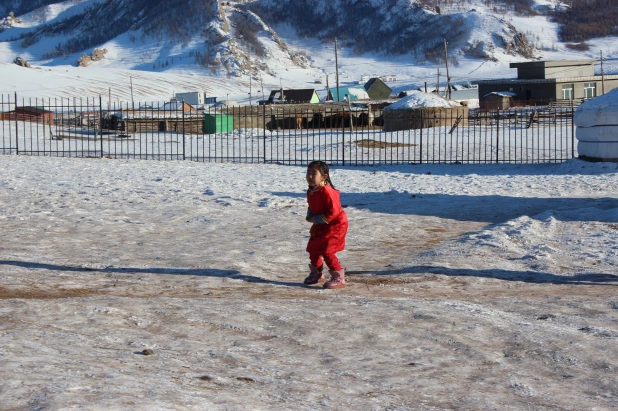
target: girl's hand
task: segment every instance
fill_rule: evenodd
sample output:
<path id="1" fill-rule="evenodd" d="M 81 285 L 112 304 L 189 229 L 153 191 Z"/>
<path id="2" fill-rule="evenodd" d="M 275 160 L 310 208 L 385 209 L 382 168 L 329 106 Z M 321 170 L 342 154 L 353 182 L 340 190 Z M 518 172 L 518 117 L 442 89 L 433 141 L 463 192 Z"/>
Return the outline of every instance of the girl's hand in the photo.
<path id="1" fill-rule="evenodd" d="M 328 220 L 327 222 L 323 215 L 316 215 L 318 216 L 313 216 L 311 222 L 313 222 L 315 224 L 328 224 Z"/>
<path id="2" fill-rule="evenodd" d="M 313 222 L 313 215 L 310 209 L 308 207 L 307 211 L 306 220 L 308 222 Z"/>

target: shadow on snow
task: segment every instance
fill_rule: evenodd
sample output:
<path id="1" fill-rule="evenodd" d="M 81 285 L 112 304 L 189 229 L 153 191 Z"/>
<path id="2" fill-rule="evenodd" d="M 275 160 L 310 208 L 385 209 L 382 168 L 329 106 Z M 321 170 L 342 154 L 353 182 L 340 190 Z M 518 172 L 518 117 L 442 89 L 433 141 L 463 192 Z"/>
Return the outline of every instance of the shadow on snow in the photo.
<path id="1" fill-rule="evenodd" d="M 366 275 L 371 274 L 379 276 L 399 275 L 408 274 L 436 274 L 455 277 L 468 277 L 491 278 L 508 281 L 514 281 L 532 283 L 570 284 L 571 285 L 607 285 L 618 286 L 610 283 L 618 283 L 618 275 L 610 274 L 598 274 L 590 273 L 578 274 L 571 276 L 562 276 L 544 272 L 526 271 L 518 271 L 499 269 L 491 269 L 483 270 L 425 266 L 413 266 L 400 269 L 377 271 L 355 271 L 351 270 L 346 273 L 350 275 Z"/>
<path id="2" fill-rule="evenodd" d="M 202 276 L 234 279 L 252 283 L 258 283 L 275 285 L 305 287 L 302 283 L 268 280 L 259 277 L 243 274 L 236 270 L 205 269 L 195 268 L 146 268 L 124 267 L 112 267 L 98 268 L 49 264 L 22 261 L 0 260 L 0 266 L 7 265 L 21 267 L 29 269 L 39 269 L 55 271 L 76 272 L 118 273 L 157 274 Z"/>
<path id="3" fill-rule="evenodd" d="M 551 211 L 554 218 L 561 221 L 579 221 L 618 222 L 618 199 L 606 197 L 602 198 L 557 198 L 517 197 L 494 195 L 481 196 L 461 195 L 412 193 L 407 191 L 401 192 L 392 190 L 385 192 L 352 193 L 341 192 L 341 200 L 344 208 L 349 207 L 378 213 L 395 214 L 405 214 L 436 217 L 461 221 L 469 221 L 484 222 L 491 224 L 497 224 L 523 216 L 535 216 L 547 211 Z M 306 193 L 286 192 L 272 192 L 273 195 L 297 198 L 305 198 Z M 599 213 L 600 210 L 613 210 L 617 212 L 607 213 Z"/>
<path id="4" fill-rule="evenodd" d="M 532 283 L 542 283 L 584 285 L 618 285 L 609 283 L 618 283 L 618 275 L 608 274 L 597 274 L 589 273 L 570 276 L 562 276 L 544 272 L 524 271 L 517 271 L 498 269 L 479 270 L 426 266 L 421 265 L 389 270 L 377 271 L 363 271 L 351 270 L 346 273 L 352 276 L 363 275 L 372 275 L 383 276 L 413 274 L 436 274 L 457 277 L 468 277 L 491 278 L 508 281 L 516 281 Z M 180 268 L 152 268 L 114 267 L 96 268 L 59 265 L 20 261 L 0 260 L 0 265 L 8 265 L 32 269 L 40 269 L 56 271 L 81 272 L 155 274 L 205 276 L 211 277 L 237 279 L 245 282 L 294 287 L 307 287 L 299 281 L 295 282 L 268 280 L 259 277 L 243 274 L 235 270 Z"/>

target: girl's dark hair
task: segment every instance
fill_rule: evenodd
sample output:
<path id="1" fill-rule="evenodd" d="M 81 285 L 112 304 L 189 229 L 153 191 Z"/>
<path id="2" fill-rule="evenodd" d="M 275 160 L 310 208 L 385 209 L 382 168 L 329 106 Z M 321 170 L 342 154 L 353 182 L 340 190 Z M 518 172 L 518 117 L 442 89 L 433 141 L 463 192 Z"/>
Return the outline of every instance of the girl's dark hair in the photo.
<path id="1" fill-rule="evenodd" d="M 326 162 L 316 160 L 308 164 L 307 168 L 310 169 L 314 168 L 320 171 L 320 173 L 327 176 L 326 180 L 326 184 L 330 185 L 334 190 L 335 188 L 330 178 L 329 166 Z"/>

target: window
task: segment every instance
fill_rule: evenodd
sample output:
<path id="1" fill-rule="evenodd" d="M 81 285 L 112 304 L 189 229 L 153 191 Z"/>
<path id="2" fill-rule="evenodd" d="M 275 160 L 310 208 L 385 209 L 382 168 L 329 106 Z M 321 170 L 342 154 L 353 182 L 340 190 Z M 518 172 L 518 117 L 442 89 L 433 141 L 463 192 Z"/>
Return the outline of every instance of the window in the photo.
<path id="1" fill-rule="evenodd" d="M 584 83 L 584 98 L 588 99 L 596 97 L 597 93 L 596 92 L 596 83 Z"/>
<path id="2" fill-rule="evenodd" d="M 572 84 L 566 84 L 562 86 L 562 98 L 565 100 L 572 100 L 574 99 L 574 95 L 573 91 L 574 89 L 574 85 Z"/>

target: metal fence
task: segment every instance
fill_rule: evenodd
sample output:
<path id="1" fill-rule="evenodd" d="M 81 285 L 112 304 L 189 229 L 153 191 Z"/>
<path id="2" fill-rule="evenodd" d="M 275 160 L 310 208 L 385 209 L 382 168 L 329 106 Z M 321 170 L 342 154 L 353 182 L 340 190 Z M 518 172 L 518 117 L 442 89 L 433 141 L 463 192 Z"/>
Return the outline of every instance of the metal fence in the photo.
<path id="1" fill-rule="evenodd" d="M 432 163 L 526 163 L 561 162 L 576 156 L 572 106 L 560 107 L 553 106 L 521 107 L 505 110 L 485 110 L 464 108 L 415 108 L 392 110 L 381 104 L 358 103 L 216 107 L 198 110 L 182 102 L 158 103 L 125 103 L 103 104 L 101 97 L 65 99 L 18 99 L 16 95 L 2 95 L 0 99 L 0 153 L 42 156 L 99 157 L 143 159 L 292 164 L 305 164 L 313 160 L 322 160 L 332 164 L 354 165 Z"/>

